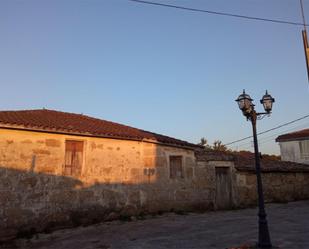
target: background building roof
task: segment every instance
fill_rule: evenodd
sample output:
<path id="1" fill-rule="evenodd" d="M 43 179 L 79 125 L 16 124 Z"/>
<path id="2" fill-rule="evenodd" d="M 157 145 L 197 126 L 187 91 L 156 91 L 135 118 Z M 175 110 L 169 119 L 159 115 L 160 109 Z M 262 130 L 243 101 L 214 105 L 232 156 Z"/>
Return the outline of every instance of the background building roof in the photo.
<path id="1" fill-rule="evenodd" d="M 255 172 L 255 157 L 254 153 L 247 151 L 238 152 L 222 151 L 202 150 L 200 149 L 196 151 L 196 155 L 197 161 L 233 161 L 236 169 L 239 171 Z M 262 155 L 260 162 L 262 172 L 295 172 L 293 173 L 302 172 L 309 172 L 309 165 L 292 162 L 286 161 L 281 161 L 278 156 L 270 155 Z"/>
<path id="2" fill-rule="evenodd" d="M 281 135 L 276 138 L 276 142 L 297 140 L 308 139 L 309 139 L 309 129 L 304 129 L 299 131 L 298 131 Z"/>
<path id="3" fill-rule="evenodd" d="M 261 171 L 264 172 L 296 172 L 308 172 L 309 174 L 309 166 L 305 164 L 303 164 L 287 161 L 282 161 L 277 159 L 273 159 L 272 156 L 266 155 L 262 155 L 262 158 L 260 159 Z M 248 171 L 255 172 L 255 162 L 254 153 L 248 153 L 247 155 L 245 154 L 239 154 L 235 156 L 235 168 L 240 171 Z"/>

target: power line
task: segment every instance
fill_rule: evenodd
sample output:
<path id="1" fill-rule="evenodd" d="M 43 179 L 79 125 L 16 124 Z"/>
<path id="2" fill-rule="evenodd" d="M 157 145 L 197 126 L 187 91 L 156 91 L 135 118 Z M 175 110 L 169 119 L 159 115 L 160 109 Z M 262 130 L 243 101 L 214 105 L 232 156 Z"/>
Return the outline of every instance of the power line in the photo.
<path id="1" fill-rule="evenodd" d="M 173 8 L 177 9 L 190 11 L 194 12 L 198 12 L 216 15 L 233 17 L 236 18 L 248 19 L 251 20 L 269 22 L 283 24 L 293 25 L 300 26 L 309 26 L 309 25 L 303 23 L 297 22 L 288 21 L 276 19 L 272 19 L 242 15 L 216 11 L 201 9 L 193 8 L 182 6 L 176 5 L 166 4 L 155 2 L 139 0 L 128 0 L 130 1 L 138 3 L 152 5 L 164 7 Z"/>
<path id="2" fill-rule="evenodd" d="M 309 115 L 306 115 L 302 117 L 286 123 L 280 125 L 270 129 L 263 131 L 259 133 L 256 134 L 259 135 L 264 134 L 269 132 L 283 127 L 299 121 L 309 117 Z M 254 136 L 250 136 L 240 139 L 234 141 L 229 143 L 225 144 L 226 146 L 242 141 L 252 138 Z"/>
<path id="3" fill-rule="evenodd" d="M 307 122 L 301 125 L 294 126 L 293 128 L 286 129 L 282 131 L 278 132 L 275 133 L 269 136 L 264 137 L 260 138 L 259 137 L 259 141 L 262 141 L 266 139 L 272 138 L 276 136 L 278 136 L 284 134 L 288 132 L 293 132 L 291 131 L 295 132 L 296 130 L 308 128 L 309 127 L 309 123 Z"/>
<path id="4" fill-rule="evenodd" d="M 272 142 L 274 141 L 273 137 L 283 134 L 288 131 L 291 131 L 296 129 L 296 127 L 294 127 L 294 128 L 283 131 L 270 136 L 266 137 L 263 138 L 258 141 L 259 146 L 266 143 Z M 242 147 L 241 150 L 245 150 L 253 147 L 253 141 L 250 141 L 250 142 L 242 144 L 236 147 Z M 308 123 L 305 127 L 301 126 L 297 126 L 303 128 L 308 127 Z M 243 147 L 244 145 L 248 145 L 246 144 L 252 144 L 249 146 Z"/>
<path id="5" fill-rule="evenodd" d="M 292 128 L 286 129 L 282 131 L 278 132 L 277 132 L 269 136 L 264 137 L 260 138 L 259 136 L 259 145 L 262 141 L 262 144 L 266 138 L 267 139 L 272 138 L 270 141 L 272 141 L 273 140 L 273 137 L 284 134 L 284 133 L 294 131 L 297 129 L 303 129 L 309 127 L 309 123 L 307 122 L 304 124 L 295 126 Z M 242 143 L 244 144 L 236 145 L 232 146 L 232 148 L 245 146 L 246 145 L 253 143 L 253 141 L 249 141 L 251 142 Z"/>

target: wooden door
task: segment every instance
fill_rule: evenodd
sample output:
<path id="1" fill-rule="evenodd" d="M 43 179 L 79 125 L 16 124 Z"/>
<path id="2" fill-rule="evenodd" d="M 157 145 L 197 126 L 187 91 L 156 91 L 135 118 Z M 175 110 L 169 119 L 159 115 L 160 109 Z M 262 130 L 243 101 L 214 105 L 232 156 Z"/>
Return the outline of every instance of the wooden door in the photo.
<path id="1" fill-rule="evenodd" d="M 184 177 L 182 163 L 182 156 L 170 156 L 170 178 L 173 179 L 178 178 L 182 178 Z"/>
<path id="2" fill-rule="evenodd" d="M 77 141 L 67 140 L 65 145 L 65 167 L 64 171 L 65 175 L 74 176 L 80 176 L 82 167 L 83 157 L 83 142 L 81 141 Z"/>
<path id="3" fill-rule="evenodd" d="M 232 188 L 230 170 L 228 167 L 217 167 L 215 168 L 216 178 L 216 198 L 215 196 L 216 202 L 216 208 L 219 209 L 228 209 L 232 207 L 232 197 L 231 192 L 232 194 Z"/>

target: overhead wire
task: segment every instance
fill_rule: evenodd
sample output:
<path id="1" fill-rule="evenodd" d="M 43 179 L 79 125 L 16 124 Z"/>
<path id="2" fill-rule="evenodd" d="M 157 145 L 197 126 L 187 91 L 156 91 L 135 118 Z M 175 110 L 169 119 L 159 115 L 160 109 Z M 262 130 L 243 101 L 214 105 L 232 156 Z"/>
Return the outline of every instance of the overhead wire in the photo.
<path id="1" fill-rule="evenodd" d="M 129 1 L 138 3 L 156 6 L 172 8 L 189 11 L 195 12 L 199 12 L 208 14 L 224 16 L 232 17 L 258 21 L 269 22 L 281 24 L 295 25 L 298 26 L 308 26 L 307 24 L 298 22 L 281 20 L 277 19 L 264 18 L 260 17 L 251 16 L 236 14 L 224 12 L 215 11 L 203 9 L 200 9 L 188 7 L 176 5 L 162 3 L 149 1 L 139 0 L 129 0 Z"/>
<path id="2" fill-rule="evenodd" d="M 210 10 L 193 8 L 189 7 L 181 6 L 177 5 L 167 4 L 157 2 L 140 0 L 130 0 L 128 1 L 144 4 L 156 6 L 172 8 L 189 11 L 198 12 L 209 14 L 225 16 L 229 16 L 230 17 L 247 19 L 251 20 L 269 22 L 282 24 L 286 24 L 300 26 L 304 26 L 305 29 L 308 25 L 306 24 L 304 15 L 303 6 L 302 0 L 300 0 L 302 15 L 303 23 L 297 22 L 274 19 L 264 18 L 251 16 L 236 14 L 224 12 L 214 11 Z M 296 122 L 309 117 L 309 115 L 306 115 L 302 117 L 275 127 L 264 131 L 257 134 L 257 135 L 261 135 L 277 129 L 278 129 Z M 254 136 L 249 136 L 230 142 L 224 145 L 226 146 L 246 140 L 251 138 Z"/>
<path id="3" fill-rule="evenodd" d="M 309 115 L 305 115 L 305 116 L 299 118 L 283 124 L 277 126 L 267 130 L 257 133 L 257 135 L 261 135 L 269 132 L 283 127 L 294 123 L 309 117 Z M 236 140 L 228 143 L 224 144 L 226 146 L 239 142 L 252 138 L 254 136 L 249 136 L 245 137 L 241 139 Z"/>
<path id="4" fill-rule="evenodd" d="M 270 136 L 259 138 L 258 144 L 261 145 L 269 142 L 273 142 L 275 137 L 279 135 L 286 134 L 284 133 L 294 131 L 298 129 L 302 129 L 308 127 L 309 127 L 309 123 L 304 123 L 306 124 L 299 125 L 289 129 L 283 130 L 285 131 L 278 132 Z M 232 146 L 232 148 L 236 148 L 237 152 L 239 150 L 245 150 L 253 147 L 253 141 L 249 141 L 251 142 L 242 143 L 244 144 L 236 145 Z M 247 147 L 244 147 L 245 146 Z"/>
<path id="5" fill-rule="evenodd" d="M 302 129 L 308 127 L 309 127 L 309 123 L 307 121 L 306 123 L 299 125 L 295 126 L 292 128 L 286 129 L 282 131 L 278 132 L 275 133 L 269 136 L 263 137 L 259 137 L 259 143 L 263 143 L 265 139 L 267 139 L 272 138 L 273 141 L 273 138 L 273 137 L 281 135 L 287 132 L 296 131 L 294 130 Z M 254 142 L 252 141 L 244 143 L 243 143 L 239 145 L 235 145 L 231 147 L 233 148 L 240 147 L 250 144 L 251 144 Z"/>

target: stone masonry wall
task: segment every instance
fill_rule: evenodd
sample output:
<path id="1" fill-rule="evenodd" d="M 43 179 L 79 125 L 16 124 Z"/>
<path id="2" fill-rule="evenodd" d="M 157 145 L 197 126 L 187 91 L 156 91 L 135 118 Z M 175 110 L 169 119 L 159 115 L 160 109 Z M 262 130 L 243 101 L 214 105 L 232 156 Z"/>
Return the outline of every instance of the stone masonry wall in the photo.
<path id="1" fill-rule="evenodd" d="M 9 239 L 29 233 L 39 232 L 64 227 L 90 223 L 152 212 L 179 210 L 207 209 L 213 207 L 213 179 L 209 177 L 205 165 L 197 165 L 193 151 L 187 149 L 165 146 L 147 142 L 130 141 L 34 132 L 0 129 L 0 241 Z M 65 146 L 65 140 L 75 140 L 84 142 L 84 153 L 81 175 L 75 178 L 64 174 Z M 169 155 L 182 155 L 184 178 L 179 179 L 169 179 Z"/>
<path id="2" fill-rule="evenodd" d="M 286 202 L 300 200 L 309 199 L 309 172 L 301 172 L 297 173 L 293 172 L 263 172 L 262 175 L 263 186 L 264 192 L 265 202 Z M 254 205 L 257 205 L 257 197 L 256 180 L 256 176 L 254 172 L 248 172 L 238 171 L 236 175 L 237 183 L 236 187 L 237 195 L 237 202 L 239 207 L 246 207 Z"/>

